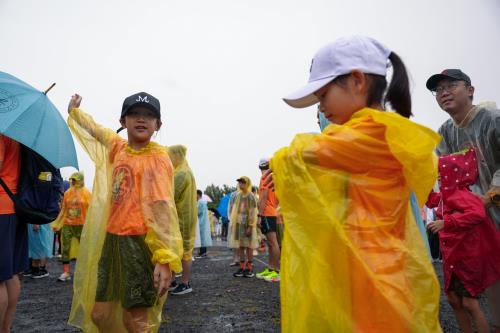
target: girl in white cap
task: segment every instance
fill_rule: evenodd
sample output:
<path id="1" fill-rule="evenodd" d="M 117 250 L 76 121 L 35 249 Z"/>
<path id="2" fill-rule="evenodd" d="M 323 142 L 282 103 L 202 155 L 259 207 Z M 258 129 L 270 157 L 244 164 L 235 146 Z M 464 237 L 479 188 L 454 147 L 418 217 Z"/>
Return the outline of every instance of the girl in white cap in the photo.
<path id="1" fill-rule="evenodd" d="M 290 332 L 441 332 L 438 318 L 439 304 L 439 284 L 429 259 L 410 207 L 410 194 L 414 192 L 420 204 L 424 204 L 436 180 L 437 168 L 434 150 L 439 142 L 439 136 L 434 132 L 407 119 L 412 115 L 408 77 L 404 64 L 398 56 L 376 40 L 365 37 L 340 38 L 320 49 L 313 59 L 308 85 L 284 99 L 291 106 L 301 109 L 320 102 L 320 111 L 333 124 L 326 127 L 321 134 L 298 134 L 290 145 L 277 152 L 271 160 L 275 188 L 287 226 L 283 242 L 281 268 L 282 331 Z M 392 67 L 392 79 L 388 86 L 386 76 L 389 62 Z M 385 111 L 386 102 L 397 113 Z"/>

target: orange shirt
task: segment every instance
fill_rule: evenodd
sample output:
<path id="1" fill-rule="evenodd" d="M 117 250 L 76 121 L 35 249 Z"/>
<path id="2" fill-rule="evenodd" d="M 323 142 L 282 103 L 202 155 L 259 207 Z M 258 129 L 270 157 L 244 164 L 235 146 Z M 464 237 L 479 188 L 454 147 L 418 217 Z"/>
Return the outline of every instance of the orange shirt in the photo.
<path id="1" fill-rule="evenodd" d="M 64 223 L 66 225 L 83 225 L 85 221 L 86 217 L 87 210 L 91 200 L 91 193 L 84 187 L 80 188 L 72 187 L 64 194 L 63 204 L 63 208 L 65 216 Z"/>
<path id="2" fill-rule="evenodd" d="M 264 176 L 262 176 L 260 181 L 259 188 L 259 198 L 263 198 L 263 195 L 267 195 L 263 210 L 260 215 L 265 216 L 271 216 L 276 217 L 277 215 L 277 211 L 278 201 L 275 194 L 274 190 L 269 188 L 268 186 L 264 186 Z M 259 208 L 260 206 L 260 201 L 259 203 Z"/>
<path id="3" fill-rule="evenodd" d="M 2 167 L 0 170 L 0 176 L 7 185 L 10 190 L 15 194 L 17 193 L 17 188 L 20 171 L 20 147 L 19 143 L 7 137 L 0 134 L 0 161 L 2 161 Z M 15 213 L 13 202 L 0 185 L 0 214 L 11 214 Z"/>
<path id="4" fill-rule="evenodd" d="M 127 141 L 119 139 L 112 143 L 110 158 L 113 164 L 111 207 L 107 227 L 107 232 L 119 235 L 141 235 L 146 234 L 148 230 L 144 214 L 145 210 L 150 208 L 155 201 L 173 201 L 168 192 L 170 180 L 173 176 L 173 168 L 167 153 L 162 154 L 156 153 L 132 153 L 126 149 Z"/>

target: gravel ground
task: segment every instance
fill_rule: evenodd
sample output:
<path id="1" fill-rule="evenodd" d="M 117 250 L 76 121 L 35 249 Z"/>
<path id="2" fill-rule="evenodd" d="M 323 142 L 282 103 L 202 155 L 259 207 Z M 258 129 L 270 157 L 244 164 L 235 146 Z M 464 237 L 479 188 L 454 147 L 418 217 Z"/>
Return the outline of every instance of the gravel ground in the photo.
<path id="1" fill-rule="evenodd" d="M 169 296 L 164 310 L 165 322 L 159 332 L 280 332 L 279 283 L 268 283 L 257 279 L 233 278 L 234 267 L 228 267 L 233 257 L 226 248 L 220 246 L 209 249 L 209 258 L 196 260 L 193 264 L 192 283 L 193 293 L 180 296 Z M 72 287 L 71 283 L 56 282 L 56 278 L 62 273 L 62 266 L 56 259 L 52 259 L 48 266 L 50 277 L 36 280 L 23 277 L 21 294 L 12 332 L 81 332 L 67 324 L 67 320 L 71 303 Z M 459 332 L 451 309 L 442 294 L 440 318 L 444 332 Z M 256 271 L 262 270 L 268 257 L 259 255 L 255 261 Z M 442 282 L 441 264 L 435 264 L 437 274 Z M 484 308 L 485 299 L 481 297 L 481 302 Z"/>

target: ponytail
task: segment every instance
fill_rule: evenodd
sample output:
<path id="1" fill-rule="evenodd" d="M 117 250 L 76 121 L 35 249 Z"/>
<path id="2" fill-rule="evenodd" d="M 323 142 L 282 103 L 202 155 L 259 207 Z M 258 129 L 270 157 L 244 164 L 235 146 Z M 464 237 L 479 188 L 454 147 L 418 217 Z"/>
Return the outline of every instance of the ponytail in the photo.
<path id="1" fill-rule="evenodd" d="M 400 57 L 392 51 L 388 58 L 391 61 L 393 69 L 392 79 L 390 83 L 385 97 L 384 104 L 388 102 L 395 111 L 402 116 L 408 118 L 412 116 L 411 103 L 411 99 L 408 74 L 404 64 Z"/>

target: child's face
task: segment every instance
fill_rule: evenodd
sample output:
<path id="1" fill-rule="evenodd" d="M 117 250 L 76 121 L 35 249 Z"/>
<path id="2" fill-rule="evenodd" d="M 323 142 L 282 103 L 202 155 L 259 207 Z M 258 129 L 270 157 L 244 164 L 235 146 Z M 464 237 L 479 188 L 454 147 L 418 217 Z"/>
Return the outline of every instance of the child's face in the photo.
<path id="1" fill-rule="evenodd" d="M 153 111 L 147 108 L 143 107 L 135 107 L 127 112 L 125 116 L 121 121 L 122 127 L 126 128 L 128 133 L 128 137 L 129 141 L 138 142 L 145 142 L 150 140 L 155 131 L 159 130 L 162 122 L 158 119 Z"/>
<path id="2" fill-rule="evenodd" d="M 320 102 L 319 109 L 330 122 L 338 124 L 343 124 L 349 120 L 354 112 L 358 111 L 366 106 L 366 82 L 364 74 L 360 72 L 356 72 L 356 74 L 352 73 L 348 78 L 339 83 L 334 81 L 314 93 Z"/>

